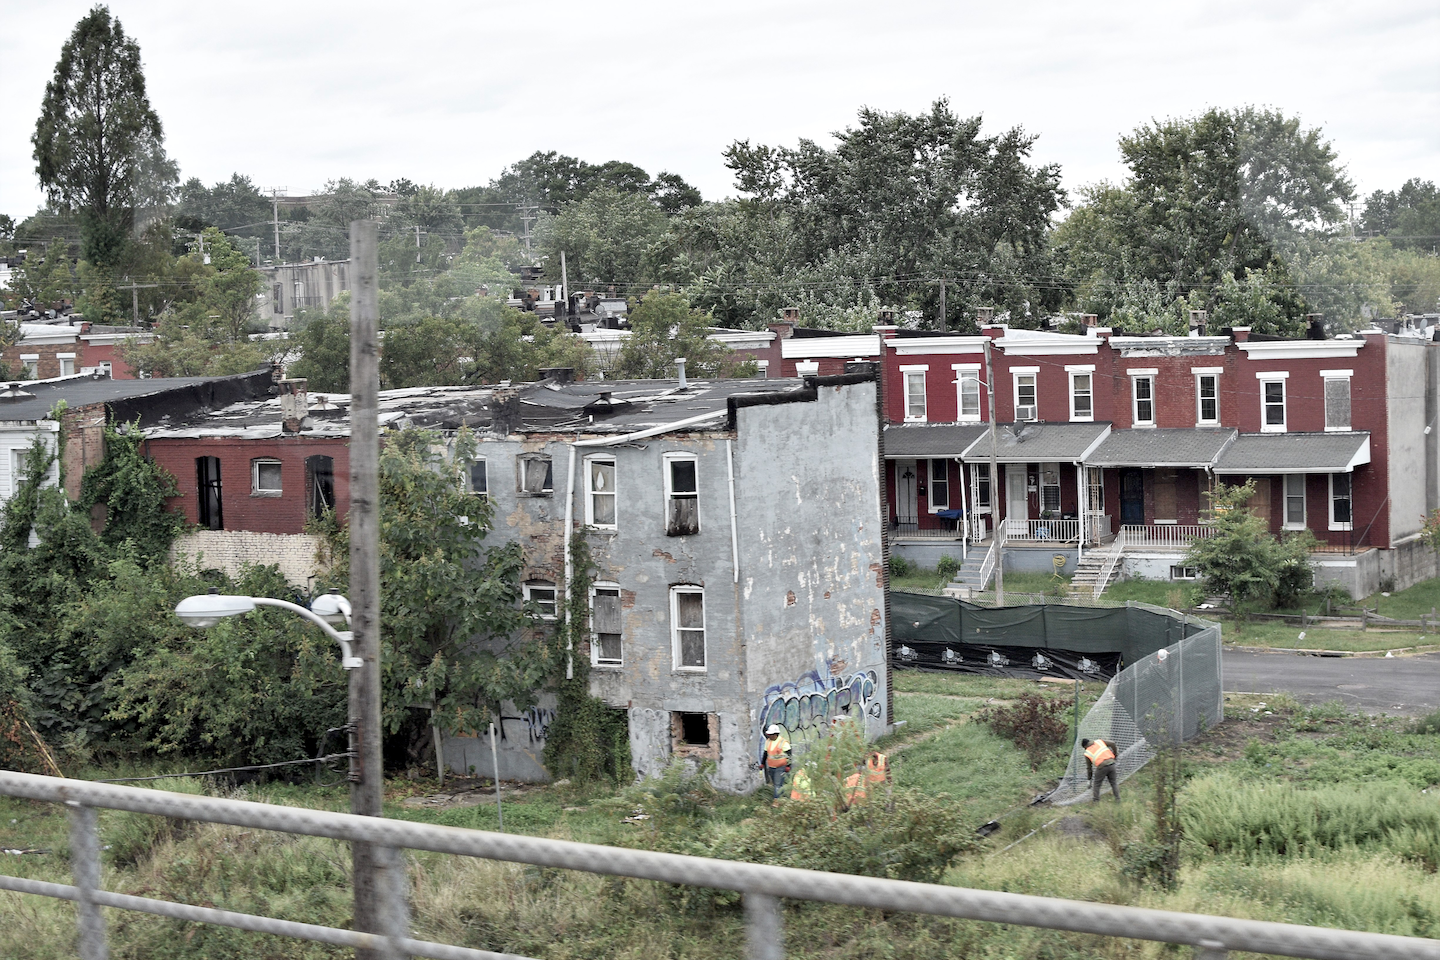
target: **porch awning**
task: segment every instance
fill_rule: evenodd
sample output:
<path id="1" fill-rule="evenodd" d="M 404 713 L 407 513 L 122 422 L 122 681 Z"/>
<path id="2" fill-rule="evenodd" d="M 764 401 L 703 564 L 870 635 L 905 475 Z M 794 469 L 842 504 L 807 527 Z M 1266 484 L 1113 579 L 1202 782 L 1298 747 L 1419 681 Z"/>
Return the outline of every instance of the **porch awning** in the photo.
<path id="1" fill-rule="evenodd" d="M 1356 467 L 1371 462 L 1369 432 L 1242 434 L 1220 455 L 1213 472 L 1222 475 L 1256 475 L 1334 473 L 1348 473 Z"/>
<path id="2" fill-rule="evenodd" d="M 1001 463 L 1062 462 L 1082 461 L 1095 450 L 1111 431 L 1110 422 L 1073 423 L 1025 422 L 998 425 L 997 461 Z M 987 463 L 991 455 L 990 433 L 987 428 L 963 453 L 962 458 L 967 463 Z"/>
<path id="3" fill-rule="evenodd" d="M 1089 467 L 1127 467 L 1210 468 L 1226 448 L 1239 434 L 1234 428 L 1162 428 L 1158 429 L 1124 429 L 1112 431 L 1084 462 Z"/>
<path id="4" fill-rule="evenodd" d="M 965 424 L 887 425 L 884 431 L 884 449 L 886 459 L 957 457 L 983 433 L 988 431 L 987 424 L 967 423 Z"/>

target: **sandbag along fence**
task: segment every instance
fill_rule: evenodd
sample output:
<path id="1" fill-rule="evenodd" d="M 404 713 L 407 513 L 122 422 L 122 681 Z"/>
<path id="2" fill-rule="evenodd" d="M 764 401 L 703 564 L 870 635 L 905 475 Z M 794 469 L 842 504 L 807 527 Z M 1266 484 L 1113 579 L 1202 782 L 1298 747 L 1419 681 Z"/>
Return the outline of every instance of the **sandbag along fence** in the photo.
<path id="1" fill-rule="evenodd" d="M 1086 767 L 1079 738 L 1103 739 L 1115 749 L 1121 782 L 1137 771 L 1165 744 L 1187 740 L 1223 719 L 1221 640 L 1219 624 L 1135 601 L 1117 608 L 1075 607 L 1055 604 L 998 608 L 981 607 L 957 599 L 892 591 L 893 667 L 1028 677 L 1067 677 L 1083 681 L 1109 681 L 1101 697 L 1083 718 L 1065 775 L 1045 799 L 1063 806 L 1089 797 Z"/>

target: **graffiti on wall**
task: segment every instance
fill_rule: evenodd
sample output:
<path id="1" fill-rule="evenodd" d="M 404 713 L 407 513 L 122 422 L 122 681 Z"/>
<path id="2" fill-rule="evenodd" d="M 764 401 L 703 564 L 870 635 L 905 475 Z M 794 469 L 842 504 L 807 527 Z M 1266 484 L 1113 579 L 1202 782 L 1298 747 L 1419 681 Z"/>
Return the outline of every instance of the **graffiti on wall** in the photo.
<path id="1" fill-rule="evenodd" d="M 508 742 L 510 738 L 507 734 L 507 722 L 511 725 L 512 731 L 516 725 L 522 727 L 530 745 L 546 740 L 548 733 L 548 728 L 555 718 L 555 710 L 551 708 L 533 706 L 524 710 L 519 711 L 517 716 L 501 714 L 499 728 L 501 740 Z"/>
<path id="2" fill-rule="evenodd" d="M 763 758 L 763 730 L 774 724 L 780 726 L 799 755 L 803 747 L 825 735 L 836 717 L 844 717 L 881 719 L 883 707 L 878 697 L 878 678 L 874 671 L 857 672 L 847 676 L 825 676 L 817 671 L 809 671 L 797 679 L 770 686 L 765 692 L 761 708 L 761 743 L 758 749 Z"/>

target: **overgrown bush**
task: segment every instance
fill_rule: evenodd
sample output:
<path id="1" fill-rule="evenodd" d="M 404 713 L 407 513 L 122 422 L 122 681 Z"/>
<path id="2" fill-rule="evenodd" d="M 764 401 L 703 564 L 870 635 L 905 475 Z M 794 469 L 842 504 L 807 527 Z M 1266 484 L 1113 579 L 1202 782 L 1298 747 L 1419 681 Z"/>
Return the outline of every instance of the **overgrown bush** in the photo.
<path id="1" fill-rule="evenodd" d="M 1414 732 L 1420 734 L 1440 734 L 1440 710 L 1419 719 L 1415 722 Z"/>
<path id="2" fill-rule="evenodd" d="M 1024 694 L 1013 705 L 988 707 L 975 714 L 975 720 L 987 726 L 998 735 L 1011 741 L 1029 756 L 1032 768 L 1036 768 L 1070 737 L 1070 728 L 1067 718 L 1071 705 L 1065 701 L 1048 699 L 1038 694 Z"/>
<path id="3" fill-rule="evenodd" d="M 901 556 L 895 555 L 891 555 L 889 562 L 889 567 L 891 576 L 896 577 L 907 577 L 914 573 L 916 566 L 913 562 Z"/>
<path id="4" fill-rule="evenodd" d="M 948 582 L 954 580 L 961 567 L 961 562 L 951 555 L 944 555 L 939 560 L 936 567 L 937 573 L 943 581 Z"/>

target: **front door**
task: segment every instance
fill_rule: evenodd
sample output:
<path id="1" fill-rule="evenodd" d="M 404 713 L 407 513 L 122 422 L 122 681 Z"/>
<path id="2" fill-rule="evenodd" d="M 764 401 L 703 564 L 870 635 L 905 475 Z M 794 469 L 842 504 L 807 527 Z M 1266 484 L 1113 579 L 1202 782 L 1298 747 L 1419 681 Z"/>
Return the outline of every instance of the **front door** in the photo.
<path id="1" fill-rule="evenodd" d="M 1006 467 L 1007 506 L 1007 534 L 1012 537 L 1026 536 L 1028 529 L 1029 507 L 1027 493 L 1027 470 L 1024 464 L 1013 464 Z"/>
<path id="2" fill-rule="evenodd" d="M 917 466 L 914 460 L 899 460 L 894 462 L 897 476 L 896 491 L 896 512 L 898 522 L 904 524 L 914 524 L 918 522 L 917 488 Z"/>
<path id="3" fill-rule="evenodd" d="M 1120 520 L 1122 525 L 1143 525 L 1145 521 L 1144 510 L 1144 488 L 1142 470 L 1122 470 L 1121 477 L 1120 504 Z"/>

